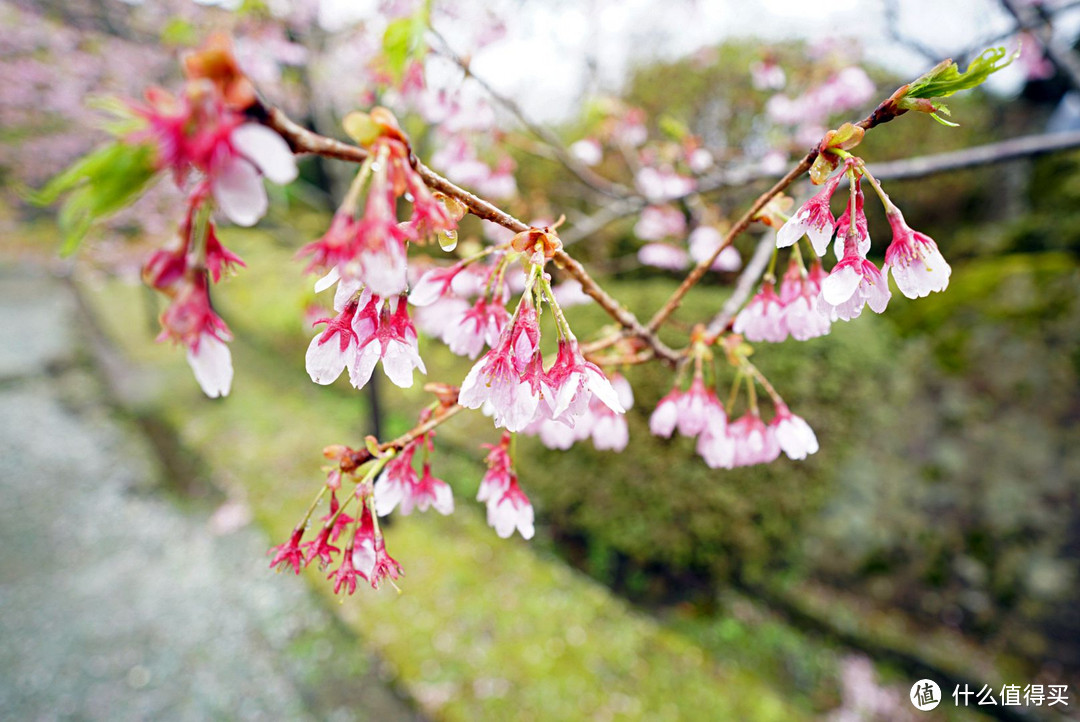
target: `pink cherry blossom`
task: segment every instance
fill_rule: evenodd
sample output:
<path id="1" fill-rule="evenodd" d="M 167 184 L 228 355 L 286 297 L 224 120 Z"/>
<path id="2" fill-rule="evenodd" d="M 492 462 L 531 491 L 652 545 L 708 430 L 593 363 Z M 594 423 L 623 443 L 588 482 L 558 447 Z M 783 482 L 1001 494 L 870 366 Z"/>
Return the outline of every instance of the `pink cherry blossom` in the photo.
<path id="1" fill-rule="evenodd" d="M 508 486 L 512 469 L 512 462 L 509 455 L 509 448 L 512 438 L 509 432 L 504 432 L 498 444 L 484 444 L 483 447 L 490 450 L 485 459 L 488 469 L 483 478 L 478 490 L 477 501 L 486 502 L 500 494 Z"/>
<path id="2" fill-rule="evenodd" d="M 206 395 L 213 398 L 229 394 L 233 377 L 231 355 L 225 342 L 231 340 L 231 334 L 224 322 L 211 308 L 206 277 L 200 273 L 188 273 L 183 279 L 177 282 L 175 294 L 171 303 L 161 317 L 162 331 L 157 340 L 171 339 L 187 347 L 187 360 L 198 383 Z"/>
<path id="3" fill-rule="evenodd" d="M 710 426 L 704 429 L 697 439 L 696 450 L 710 468 L 721 468 L 730 469 L 734 467 L 736 455 L 735 448 L 735 440 L 728 432 L 727 425 L 714 427 Z"/>
<path id="4" fill-rule="evenodd" d="M 667 238 L 678 238 L 683 236 L 686 230 L 686 220 L 684 214 L 674 207 L 649 205 L 643 210 L 634 228 L 634 232 L 637 237 L 646 241 L 657 241 Z"/>
<path id="5" fill-rule="evenodd" d="M 400 564 L 389 555 L 386 549 L 384 537 L 380 534 L 376 534 L 373 545 L 374 559 L 370 575 L 370 584 L 376 590 L 382 581 L 388 578 L 395 580 L 401 577 L 402 571 Z"/>
<path id="6" fill-rule="evenodd" d="M 655 436 L 670 437 L 676 428 L 679 416 L 679 401 L 684 393 L 676 387 L 660 400 L 650 417 L 650 430 Z"/>
<path id="7" fill-rule="evenodd" d="M 534 536 L 534 511 L 530 501 L 518 485 L 516 474 L 511 473 L 505 487 L 487 500 L 487 519 L 489 526 L 493 527 L 500 538 L 509 538 L 516 529 L 526 541 Z"/>
<path id="8" fill-rule="evenodd" d="M 802 341 L 828 334 L 831 327 L 831 318 L 820 310 L 818 300 L 820 293 L 820 285 L 825 276 L 819 260 L 815 259 L 808 275 L 802 266 L 793 260 L 781 283 L 780 300 L 784 307 L 784 323 L 792 338 Z"/>
<path id="9" fill-rule="evenodd" d="M 678 198 L 691 193 L 696 187 L 696 180 L 679 174 L 669 167 L 657 169 L 646 165 L 637 172 L 635 179 L 638 190 L 650 200 L 656 202 Z"/>
<path id="10" fill-rule="evenodd" d="M 304 534 L 305 528 L 301 527 L 293 531 L 288 542 L 269 549 L 268 554 L 274 554 L 270 563 L 270 568 L 278 568 L 279 571 L 286 568 L 290 568 L 299 575 L 304 565 L 304 556 L 300 548 L 300 542 Z"/>
<path id="11" fill-rule="evenodd" d="M 268 205 L 266 192 L 261 179 L 261 175 L 278 184 L 287 184 L 295 180 L 298 172 L 292 151 L 282 137 L 274 131 L 258 123 L 243 123 L 231 132 L 227 146 L 221 152 L 224 158 L 211 177 L 211 189 L 214 197 L 223 213 L 236 224 L 243 226 L 253 225 L 265 214 Z"/>
<path id="12" fill-rule="evenodd" d="M 690 388 L 677 402 L 677 429 L 681 435 L 689 437 L 696 436 L 709 427 L 722 427 L 726 422 L 726 415 L 723 406 L 712 389 L 706 387 L 702 379 L 698 377 L 692 381 Z"/>
<path id="13" fill-rule="evenodd" d="M 327 324 L 323 332 L 312 338 L 305 357 L 306 369 L 313 382 L 326 385 L 335 381 L 346 368 L 351 368 L 355 363 L 359 340 L 353 328 L 353 321 L 358 306 L 357 301 L 352 301 L 336 317 L 319 319 L 316 324 Z"/>
<path id="14" fill-rule="evenodd" d="M 773 462 L 780 454 L 780 445 L 776 437 L 774 429 L 766 425 L 757 413 L 749 412 L 728 424 L 728 434 L 734 443 L 733 466 L 746 466 Z"/>
<path id="15" fill-rule="evenodd" d="M 206 267 L 214 283 L 218 283 L 223 273 L 235 270 L 235 266 L 246 267 L 242 259 L 224 246 L 217 237 L 214 224 L 209 221 L 206 226 L 205 249 L 205 261 Z"/>
<path id="16" fill-rule="evenodd" d="M 613 374 L 610 382 L 619 404 L 624 411 L 620 413 L 611 407 L 598 396 L 594 395 L 590 402 L 587 412 L 588 431 L 592 438 L 594 447 L 599 450 L 623 451 L 629 443 L 629 430 L 625 414 L 633 405 L 633 393 L 629 382 L 620 374 Z M 582 424 L 582 418 L 575 423 L 575 431 L 577 424 Z"/>
<path id="17" fill-rule="evenodd" d="M 495 425 L 511 431 L 521 431 L 532 422 L 541 400 L 536 386 L 521 377 L 536 351 L 540 336 L 535 309 L 524 300 L 519 307 L 517 316 L 513 323 L 505 328 L 497 344 L 474 365 L 461 385 L 458 401 L 463 407 L 476 409 L 489 404 L 494 416 Z"/>
<path id="18" fill-rule="evenodd" d="M 928 296 L 931 292 L 942 291 L 947 287 L 951 273 L 951 268 L 942 255 L 933 239 L 908 227 L 900 211 L 893 208 L 887 215 L 894 234 L 893 240 L 887 249 L 885 255 L 885 273 L 891 270 L 894 281 L 905 296 L 912 299 Z"/>
<path id="19" fill-rule="evenodd" d="M 358 574 L 370 583 L 373 575 L 376 559 L 375 549 L 376 535 L 373 516 L 369 504 L 361 501 L 360 521 L 357 526 L 353 541 L 351 559 L 352 565 Z"/>
<path id="20" fill-rule="evenodd" d="M 818 451 L 819 447 L 815 433 L 803 418 L 791 413 L 786 405 L 778 405 L 775 417 L 770 421 L 770 426 L 781 450 L 790 458 L 796 460 L 801 460 Z"/>
<path id="21" fill-rule="evenodd" d="M 700 226 L 692 231 L 688 237 L 689 255 L 695 263 L 705 262 L 723 242 L 723 234 L 713 226 Z M 740 270 L 742 264 L 741 257 L 738 251 L 734 246 L 728 245 L 722 249 L 710 266 L 711 271 L 728 272 Z"/>
<path id="22" fill-rule="evenodd" d="M 861 179 L 857 179 L 855 197 L 855 222 L 854 227 L 858 240 L 858 253 L 865 257 L 869 251 L 871 244 L 868 228 L 868 223 L 864 210 L 864 195 L 861 189 Z M 834 244 L 834 252 L 838 260 L 842 259 L 845 248 L 846 237 L 851 228 L 851 204 L 847 203 L 842 215 L 836 222 L 836 240 Z M 823 249 L 817 255 L 824 255 Z"/>
<path id="23" fill-rule="evenodd" d="M 592 298 L 585 293 L 580 282 L 575 279 L 571 278 L 562 282 L 557 285 L 553 285 L 552 290 L 557 302 L 563 309 L 581 305 L 587 304 L 592 302 Z"/>
<path id="24" fill-rule="evenodd" d="M 858 249 L 859 242 L 854 234 L 849 232 L 845 242 L 845 252 L 843 257 L 822 282 L 819 308 L 833 319 L 850 320 L 859 316 L 866 304 L 874 311 L 881 314 L 885 309 L 891 296 L 886 278 L 876 266 L 862 255 Z"/>
<path id="25" fill-rule="evenodd" d="M 663 243 L 648 243 L 640 248 L 637 255 L 639 261 L 643 264 L 667 270 L 682 270 L 686 268 L 689 262 L 687 252 L 683 249 Z"/>
<path id="26" fill-rule="evenodd" d="M 624 414 L 625 410 L 620 402 L 619 397 L 609 380 L 596 365 L 583 358 L 576 340 L 560 340 L 555 362 L 547 374 L 555 398 L 550 405 L 551 415 L 554 419 L 565 418 L 571 422 L 583 413 L 594 398 L 616 414 Z"/>
<path id="27" fill-rule="evenodd" d="M 207 396 L 213 398 L 226 396 L 230 393 L 233 376 L 233 369 L 229 347 L 216 336 L 204 331 L 194 345 L 187 350 L 187 360 L 199 385 Z"/>
<path id="28" fill-rule="evenodd" d="M 445 329 L 443 337 L 453 353 L 475 359 L 486 344 L 490 347 L 494 347 L 507 323 L 510 315 L 503 304 L 481 297 L 456 320 L 449 323 Z"/>
<path id="29" fill-rule="evenodd" d="M 426 369 L 418 351 L 416 332 L 408 313 L 404 297 L 395 297 L 384 301 L 374 294 L 367 305 L 356 313 L 353 320 L 353 327 L 358 339 L 358 347 L 354 364 L 349 369 L 351 383 L 357 388 L 363 388 L 370 378 L 376 364 L 381 360 L 384 372 L 393 383 L 402 388 L 412 387 L 414 369 L 426 374 Z"/>
<path id="30" fill-rule="evenodd" d="M 451 293 L 451 287 L 455 278 L 462 269 L 458 264 L 447 268 L 434 268 L 427 271 L 411 286 L 408 296 L 408 300 L 412 305 L 420 307 L 430 305 L 439 299 Z"/>
<path id="31" fill-rule="evenodd" d="M 776 243 L 778 248 L 793 246 L 804 235 L 808 236 L 817 255 L 823 255 L 833 234 L 836 223 L 830 207 L 830 201 L 840 182 L 844 177 L 844 173 L 839 173 L 827 182 L 823 188 L 803 205 L 777 232 Z"/>
<path id="32" fill-rule="evenodd" d="M 415 441 L 403 448 L 399 454 L 387 463 L 374 485 L 374 495 L 376 512 L 380 517 L 389 515 L 400 503 L 402 516 L 410 514 L 414 505 L 413 494 L 419 478 L 413 466 L 413 461 L 419 442 Z"/>
<path id="33" fill-rule="evenodd" d="M 788 334 L 786 322 L 785 308 L 776 294 L 772 282 L 766 281 L 758 292 L 736 317 L 733 324 L 733 330 L 743 335 L 748 340 L 756 342 L 765 341 L 777 343 L 786 339 Z"/>
<path id="34" fill-rule="evenodd" d="M 355 593 L 357 585 L 357 577 L 359 573 L 353 565 L 354 554 L 344 555 L 338 568 L 332 571 L 328 574 L 327 579 L 334 579 L 334 584 L 333 589 L 335 594 L 339 594 L 343 591 L 350 595 Z"/>

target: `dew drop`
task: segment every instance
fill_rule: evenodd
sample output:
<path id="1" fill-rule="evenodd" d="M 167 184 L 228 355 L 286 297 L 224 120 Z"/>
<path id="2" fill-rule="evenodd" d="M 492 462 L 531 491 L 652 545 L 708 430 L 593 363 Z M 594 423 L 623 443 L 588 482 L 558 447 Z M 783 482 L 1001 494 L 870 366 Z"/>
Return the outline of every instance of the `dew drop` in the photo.
<path id="1" fill-rule="evenodd" d="M 453 251 L 457 247 L 458 241 L 458 234 L 456 230 L 452 229 L 439 234 L 439 242 L 440 246 L 444 251 L 449 252 Z"/>

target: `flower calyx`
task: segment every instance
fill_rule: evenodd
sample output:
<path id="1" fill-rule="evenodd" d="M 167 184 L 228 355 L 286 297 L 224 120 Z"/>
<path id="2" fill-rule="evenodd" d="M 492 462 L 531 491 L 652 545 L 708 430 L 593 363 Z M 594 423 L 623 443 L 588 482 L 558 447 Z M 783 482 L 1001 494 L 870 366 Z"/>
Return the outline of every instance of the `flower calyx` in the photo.
<path id="1" fill-rule="evenodd" d="M 347 114 L 342 122 L 343 128 L 348 136 L 362 147 L 371 147 L 379 138 L 388 138 L 399 141 L 407 147 L 411 147 L 408 140 L 391 111 L 381 106 L 377 106 L 369 112 L 355 111 Z"/>
<path id="2" fill-rule="evenodd" d="M 850 123 L 845 123 L 837 129 L 828 131 L 823 138 L 818 147 L 818 155 L 809 171 L 811 181 L 816 185 L 822 185 L 838 166 L 840 161 L 849 157 L 847 152 L 861 143 L 866 131 L 861 126 Z"/>
<path id="3" fill-rule="evenodd" d="M 555 231 L 557 223 L 553 226 L 540 228 L 534 227 L 515 235 L 511 240 L 511 246 L 514 250 L 528 255 L 533 263 L 540 265 L 547 261 L 552 259 L 563 246 L 562 242 Z"/>
<path id="4" fill-rule="evenodd" d="M 233 51 L 232 41 L 226 33 L 213 33 L 201 48 L 187 53 L 182 59 L 185 76 L 190 80 L 207 80 L 215 86 L 227 106 L 236 111 L 244 111 L 256 102 L 256 93 L 253 85 L 240 68 Z"/>

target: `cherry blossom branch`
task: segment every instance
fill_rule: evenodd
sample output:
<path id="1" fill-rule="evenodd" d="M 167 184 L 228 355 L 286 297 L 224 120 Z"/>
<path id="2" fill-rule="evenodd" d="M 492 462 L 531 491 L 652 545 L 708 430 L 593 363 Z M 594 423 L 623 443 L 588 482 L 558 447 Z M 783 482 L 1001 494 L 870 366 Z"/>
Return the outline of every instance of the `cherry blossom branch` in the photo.
<path id="1" fill-rule="evenodd" d="M 464 409 L 456 400 L 451 403 L 441 405 L 431 418 L 417 425 L 404 434 L 392 440 L 379 444 L 378 449 L 382 452 L 393 450 L 399 451 L 409 444 L 438 426 Z M 366 448 L 352 450 L 341 459 L 340 463 L 342 472 L 351 472 L 373 458 L 371 452 Z"/>
<path id="2" fill-rule="evenodd" d="M 802 175 L 808 171 L 820 152 L 815 147 L 792 169 L 768 190 L 757 198 L 751 206 L 735 223 L 710 255 L 696 265 L 660 309 L 656 312 L 647 325 L 648 330 L 653 332 L 661 326 L 679 306 L 685 296 L 702 278 L 722 251 L 733 243 L 736 237 L 748 228 L 755 217 L 769 201 L 787 188 Z M 873 112 L 856 125 L 865 131 L 894 119 L 906 111 L 898 108 L 891 98 L 877 106 Z"/>
<path id="3" fill-rule="evenodd" d="M 307 153 L 359 163 L 368 159 L 368 153 L 365 149 L 324 136 L 304 128 L 292 120 L 278 108 L 267 105 L 259 98 L 247 111 L 252 116 L 275 131 L 285 139 L 294 153 L 300 154 Z"/>
<path id="4" fill-rule="evenodd" d="M 646 328 L 634 314 L 625 308 L 598 285 L 580 263 L 560 249 L 553 256 L 555 263 L 581 284 L 584 292 L 591 297 L 617 322 L 652 348 L 657 357 L 672 365 L 678 362 L 681 355 L 663 343 L 652 330 Z M 363 149 L 325 137 L 303 128 L 287 117 L 282 111 L 258 101 L 253 114 L 268 126 L 283 136 L 294 152 L 318 154 L 355 162 L 362 162 L 369 156 Z M 427 186 L 461 202 L 473 215 L 518 233 L 528 230 L 530 226 L 502 209 L 453 183 L 426 166 L 413 155 L 409 160 Z"/>

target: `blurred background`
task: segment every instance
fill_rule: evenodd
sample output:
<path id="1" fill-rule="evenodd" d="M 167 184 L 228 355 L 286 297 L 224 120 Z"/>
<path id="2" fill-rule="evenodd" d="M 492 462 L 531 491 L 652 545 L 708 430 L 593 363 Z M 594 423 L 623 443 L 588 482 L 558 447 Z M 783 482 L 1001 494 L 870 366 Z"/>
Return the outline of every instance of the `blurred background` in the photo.
<path id="1" fill-rule="evenodd" d="M 1080 707 L 1080 384 L 1080 75 L 1080 2 L 1015 0 L 831 2 L 530 2 L 443 3 L 253 0 L 232 3 L 6 0 L 0 1 L 0 489 L 0 716 L 13 719 L 745 720 L 1071 719 Z M 822 450 L 808 460 L 728 471 L 706 469 L 689 440 L 650 436 L 647 417 L 672 384 L 669 371 L 652 365 L 625 370 L 636 395 L 625 452 L 598 450 L 586 439 L 563 453 L 522 437 L 518 472 L 539 516 L 534 540 L 498 540 L 472 500 L 483 472 L 481 444 L 498 439 L 487 418 L 468 414 L 440 428 L 432 468 L 455 489 L 457 512 L 392 520 L 387 545 L 406 571 L 401 592 L 363 590 L 339 603 L 316 569 L 299 578 L 271 574 L 264 551 L 287 536 L 322 481 L 322 446 L 405 432 L 427 399 L 419 389 L 316 387 L 304 376 L 303 354 L 321 309 L 294 251 L 324 233 L 350 169 L 312 157 L 289 188 L 270 187 L 271 213 L 256 229 L 220 231 L 248 266 L 216 291 L 215 304 L 234 332 L 235 390 L 226 400 L 203 398 L 179 350 L 155 342 L 160 300 L 138 284 L 140 264 L 175 233 L 181 197 L 166 179 L 89 235 L 75 256 L 60 258 L 65 219 L 26 201 L 28 192 L 107 138 L 102 98 L 139 99 L 148 85 L 176 86 L 179 55 L 218 28 L 232 33 L 241 63 L 265 98 L 311 128 L 336 137 L 344 113 L 382 103 L 396 110 L 424 162 L 529 220 L 567 218 L 563 240 L 639 316 L 657 309 L 692 262 L 695 234 L 719 231 L 833 126 L 862 118 L 897 87 L 949 56 L 965 64 L 989 45 L 1021 46 L 1020 58 L 985 87 L 949 101 L 958 129 L 908 115 L 870 132 L 860 150 L 913 227 L 935 238 L 954 270 L 947 292 L 912 302 L 895 293 L 884 316 L 868 314 L 813 341 L 758 346 L 754 362 L 816 431 Z M 720 309 L 740 271 L 736 258 L 692 292 L 665 334 L 674 344 Z M 470 365 L 430 338 L 421 340 L 430 380 L 460 380 Z M 1003 704 L 1004 685 L 1067 685 L 1067 705 Z M 929 677 L 942 686 L 943 704 L 928 714 L 906 699 L 913 682 Z M 608 318 L 587 303 L 567 311 L 579 338 L 600 330 Z M 955 706 L 952 691 L 990 687 L 999 704 Z M 462 250 L 498 233 L 471 218 L 461 227 Z M 884 216 L 871 213 L 871 237 L 889 238 Z M 760 230 L 735 243 L 748 262 Z M 798 183 L 790 190 L 798 204 L 812 192 Z"/>

